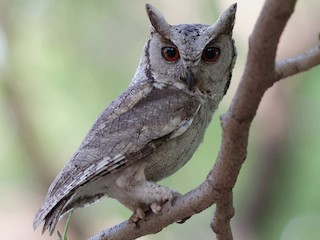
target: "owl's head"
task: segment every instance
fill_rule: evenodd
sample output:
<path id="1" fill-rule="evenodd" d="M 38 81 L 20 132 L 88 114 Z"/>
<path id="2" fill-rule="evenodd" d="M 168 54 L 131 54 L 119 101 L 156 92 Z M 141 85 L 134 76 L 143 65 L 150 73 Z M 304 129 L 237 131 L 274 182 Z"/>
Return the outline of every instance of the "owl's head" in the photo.
<path id="1" fill-rule="evenodd" d="M 236 8 L 236 4 L 229 7 L 226 11 L 222 13 L 217 22 L 212 25 L 198 24 L 190 24 L 170 25 L 159 11 L 147 3 L 146 8 L 152 26 L 150 39 L 145 46 L 143 56 L 133 82 L 143 79 L 151 79 L 162 85 L 170 84 L 182 88 L 186 88 L 192 91 L 196 90 L 210 94 L 225 93 L 228 88 L 232 71 L 236 57 L 236 51 L 232 37 L 232 31 L 234 24 Z"/>

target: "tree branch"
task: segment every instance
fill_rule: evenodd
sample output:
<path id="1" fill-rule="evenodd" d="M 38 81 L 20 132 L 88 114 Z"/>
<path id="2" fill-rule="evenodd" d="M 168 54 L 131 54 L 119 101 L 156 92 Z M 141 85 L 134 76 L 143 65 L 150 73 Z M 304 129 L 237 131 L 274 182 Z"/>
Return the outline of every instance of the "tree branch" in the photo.
<path id="1" fill-rule="evenodd" d="M 275 75 L 275 81 L 288 77 L 301 72 L 306 71 L 315 66 L 320 64 L 320 46 L 318 46 L 302 54 L 292 58 L 286 60 L 278 61 L 276 62 Z"/>
<path id="2" fill-rule="evenodd" d="M 139 228 L 133 229 L 128 226 L 127 221 L 108 229 L 104 230 L 90 239 L 93 240 L 100 240 L 135 239 L 141 236 L 158 232 L 165 227 L 179 220 L 184 219 L 202 211 L 216 203 L 217 207 L 211 226 L 213 230 L 217 235 L 217 239 L 224 240 L 232 239 L 232 235 L 230 221 L 234 214 L 234 210 L 232 200 L 232 191 L 242 165 L 246 158 L 249 132 L 251 123 L 255 115 L 263 95 L 267 89 L 280 79 L 309 69 L 319 64 L 320 54 L 319 47 L 297 57 L 275 63 L 275 59 L 278 42 L 285 26 L 294 9 L 296 0 L 277 1 L 279 0 L 267 0 L 264 5 L 249 41 L 249 49 L 246 66 L 237 91 L 229 108 L 226 114 L 221 117 L 222 133 L 222 142 L 217 159 L 212 169 L 205 180 L 200 186 L 177 199 L 173 206 L 165 204 L 159 214 L 147 213 L 147 221 L 139 221 Z"/>
<path id="3" fill-rule="evenodd" d="M 247 149 L 250 126 L 255 115 L 263 95 L 267 89 L 273 85 L 274 81 L 274 64 L 278 42 L 285 26 L 294 9 L 296 0 L 276 1 L 278 0 L 267 0 L 262 9 L 249 40 L 249 50 L 244 72 L 238 88 L 230 106 L 226 114 L 221 117 L 221 122 L 223 131 L 222 136 L 222 143 L 219 154 L 213 169 L 209 174 L 208 178 L 212 178 L 215 189 L 229 189 L 232 191 L 242 165 L 246 158 L 247 154 Z M 219 224 L 213 228 L 217 235 L 217 239 L 222 240 L 232 240 L 231 228 L 225 228 L 225 224 L 230 224 L 231 216 L 228 223 Z M 228 215 L 229 208 L 219 208 L 219 206 L 230 205 L 229 201 L 225 202 L 225 198 L 218 198 L 216 213 L 213 222 L 217 219 L 223 218 L 224 215 Z M 219 217 L 220 213 L 223 216 Z M 216 229 L 220 230 L 218 233 Z"/>
<path id="4" fill-rule="evenodd" d="M 233 239 L 232 234 L 230 221 L 231 219 L 234 215 L 234 209 L 233 204 L 232 189 L 225 194 L 217 204 L 217 206 L 213 220 L 212 220 L 210 225 L 212 229 L 216 234 L 216 239 Z"/>
<path id="5" fill-rule="evenodd" d="M 214 196 L 217 195 L 212 187 L 209 182 L 210 181 L 206 181 L 195 189 L 189 192 L 182 197 L 177 198 L 173 205 L 165 204 L 162 208 L 160 213 L 156 215 L 149 211 L 146 215 L 146 221 L 140 221 L 138 228 L 134 229 L 129 226 L 127 221 L 121 223 L 115 226 L 108 229 L 102 231 L 96 235 L 89 239 L 92 240 L 119 240 L 124 239 L 129 240 L 138 238 L 138 237 L 159 232 L 159 231 L 170 224 L 189 217 L 200 212 L 214 204 L 215 200 Z"/>

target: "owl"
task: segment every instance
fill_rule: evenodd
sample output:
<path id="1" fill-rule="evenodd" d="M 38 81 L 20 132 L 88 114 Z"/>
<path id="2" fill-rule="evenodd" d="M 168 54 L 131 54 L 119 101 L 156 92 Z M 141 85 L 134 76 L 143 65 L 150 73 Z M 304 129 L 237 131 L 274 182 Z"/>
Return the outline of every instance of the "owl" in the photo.
<path id="1" fill-rule="evenodd" d="M 76 208 L 87 206 L 106 196 L 116 199 L 122 204 L 133 212 L 128 222 L 136 223 L 144 218 L 147 211 L 151 211 L 156 214 L 160 212 L 163 205 L 167 202 L 173 202 L 175 198 L 179 196 L 177 192 L 156 183 L 174 173 L 189 161 L 203 139 L 206 130 L 219 103 L 225 94 L 229 86 L 236 57 L 236 51 L 232 37 L 236 8 L 236 4 L 229 7 L 213 25 L 191 24 L 170 25 L 159 11 L 147 3 L 146 10 L 152 26 L 149 39 L 144 46 L 143 54 L 136 72 L 128 88 L 105 109 L 98 118 L 78 149 L 50 186 L 43 205 L 35 216 L 34 228 L 44 221 L 43 232 L 47 230 L 52 234 L 59 219 L 67 213 Z"/>

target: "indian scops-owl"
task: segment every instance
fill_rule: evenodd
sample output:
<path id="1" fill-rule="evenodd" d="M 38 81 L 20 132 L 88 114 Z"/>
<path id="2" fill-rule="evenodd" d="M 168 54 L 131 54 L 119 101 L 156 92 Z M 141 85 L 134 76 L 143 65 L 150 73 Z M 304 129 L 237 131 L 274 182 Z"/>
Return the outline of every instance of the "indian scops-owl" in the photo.
<path id="1" fill-rule="evenodd" d="M 228 88 L 236 58 L 236 51 L 232 37 L 236 8 L 235 4 L 228 8 L 213 25 L 191 24 L 169 25 L 158 10 L 147 3 L 146 8 L 152 27 L 150 37 L 145 45 L 140 63 L 129 87 L 104 110 L 98 118 L 78 149 L 51 185 L 46 196 L 44 203 L 36 215 L 34 222 L 34 228 L 44 221 L 43 231 L 48 230 L 52 233 L 59 219 L 74 208 L 87 206 L 106 196 L 116 199 L 125 206 L 134 212 L 129 221 L 135 222 L 144 218 L 145 212 L 151 209 L 155 213 L 160 213 L 162 204 L 175 198 L 178 194 L 166 187 L 157 184 L 156 182 L 174 173 L 186 163 L 192 156 L 202 140 L 206 129 L 212 118 L 213 114 Z"/>

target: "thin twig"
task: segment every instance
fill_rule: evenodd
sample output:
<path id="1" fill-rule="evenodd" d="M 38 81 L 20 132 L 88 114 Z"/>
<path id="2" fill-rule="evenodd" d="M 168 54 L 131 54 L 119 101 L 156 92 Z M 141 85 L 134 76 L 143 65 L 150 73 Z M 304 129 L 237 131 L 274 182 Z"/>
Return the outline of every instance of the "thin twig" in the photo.
<path id="1" fill-rule="evenodd" d="M 320 64 L 320 46 L 318 46 L 302 54 L 295 57 L 280 61 L 276 62 L 275 73 L 275 79 L 276 81 L 308 70 L 315 66 Z"/>

